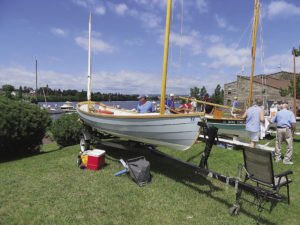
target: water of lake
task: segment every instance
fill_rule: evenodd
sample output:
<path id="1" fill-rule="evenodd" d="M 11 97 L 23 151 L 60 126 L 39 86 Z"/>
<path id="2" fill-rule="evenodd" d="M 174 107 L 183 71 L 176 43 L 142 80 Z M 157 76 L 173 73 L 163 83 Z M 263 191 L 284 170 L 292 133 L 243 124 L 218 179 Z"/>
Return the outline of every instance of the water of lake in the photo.
<path id="1" fill-rule="evenodd" d="M 109 106 L 118 107 L 126 109 L 132 109 L 137 107 L 138 101 L 112 101 L 108 102 L 108 101 L 101 102 Z M 52 108 L 59 108 L 66 102 L 47 102 L 48 108 L 49 106 Z M 54 119 L 54 120 L 59 118 L 59 117 L 64 114 L 50 114 L 51 118 Z M 38 102 L 39 106 L 41 106 L 41 107 L 45 105 L 45 102 Z M 78 102 L 72 102 L 74 106 L 75 107 Z"/>

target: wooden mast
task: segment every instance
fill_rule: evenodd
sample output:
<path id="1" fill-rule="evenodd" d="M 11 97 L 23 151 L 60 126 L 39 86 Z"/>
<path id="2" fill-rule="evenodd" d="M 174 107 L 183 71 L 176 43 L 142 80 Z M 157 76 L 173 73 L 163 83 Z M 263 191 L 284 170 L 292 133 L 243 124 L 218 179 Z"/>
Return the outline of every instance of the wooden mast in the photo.
<path id="1" fill-rule="evenodd" d="M 259 18 L 260 10 L 260 4 L 259 0 L 255 0 L 254 7 L 254 18 L 253 22 L 252 39 L 252 47 L 251 51 L 252 63 L 251 69 L 250 84 L 250 93 L 248 101 L 248 106 L 249 108 L 252 104 L 252 100 L 253 84 L 253 80 L 255 63 L 256 45 L 257 34 L 257 30 Z"/>
<path id="2" fill-rule="evenodd" d="M 161 96 L 160 94 L 160 113 L 161 115 L 165 113 L 165 104 L 166 86 L 167 76 L 168 62 L 168 58 L 169 42 L 170 26 L 170 22 L 172 6 L 172 0 L 168 0 L 167 6 L 166 21 L 165 33 L 164 48 L 163 64 L 162 75 Z"/>

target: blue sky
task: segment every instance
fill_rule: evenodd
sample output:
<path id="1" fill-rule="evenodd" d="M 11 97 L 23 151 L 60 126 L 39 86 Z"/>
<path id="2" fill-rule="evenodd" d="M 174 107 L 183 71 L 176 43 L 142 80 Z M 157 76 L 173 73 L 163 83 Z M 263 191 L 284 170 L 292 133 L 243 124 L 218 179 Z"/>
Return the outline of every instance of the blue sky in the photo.
<path id="1" fill-rule="evenodd" d="M 135 94 L 142 93 L 149 94 L 160 93 L 166 6 L 166 0 L 50 0 L 0 0 L 0 85 L 7 84 L 35 87 L 35 59 L 38 59 L 38 86 L 48 85 L 52 88 L 86 90 L 87 76 L 87 48 L 88 14 L 92 11 L 92 61 L 93 91 Z M 212 93 L 216 85 L 234 81 L 237 74 L 249 75 L 251 64 L 250 56 L 252 19 L 254 0 L 173 0 L 173 5 L 167 91 L 179 94 L 188 94 L 191 87 L 205 87 Z M 262 12 L 260 31 L 258 35 L 257 57 L 255 74 L 278 72 L 282 70 L 293 72 L 292 47 L 300 46 L 300 0 L 261 0 Z M 300 59 L 297 59 L 297 73 L 300 69 Z"/>

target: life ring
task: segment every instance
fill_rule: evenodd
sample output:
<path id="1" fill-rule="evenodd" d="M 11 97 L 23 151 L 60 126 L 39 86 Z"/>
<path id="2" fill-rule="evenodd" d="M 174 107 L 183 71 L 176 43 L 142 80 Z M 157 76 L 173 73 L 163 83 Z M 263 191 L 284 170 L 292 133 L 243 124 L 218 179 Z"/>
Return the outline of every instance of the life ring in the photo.
<path id="1" fill-rule="evenodd" d="M 104 114 L 114 114 L 114 112 L 107 110 L 102 110 L 98 109 L 100 110 L 96 110 L 96 112 Z"/>

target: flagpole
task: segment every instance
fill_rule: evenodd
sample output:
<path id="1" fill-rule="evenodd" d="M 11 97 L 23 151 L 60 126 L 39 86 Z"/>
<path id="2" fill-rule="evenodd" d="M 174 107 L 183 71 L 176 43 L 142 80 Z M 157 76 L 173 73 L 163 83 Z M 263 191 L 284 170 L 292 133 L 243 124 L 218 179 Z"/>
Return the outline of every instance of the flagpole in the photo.
<path id="1" fill-rule="evenodd" d="M 296 53 L 292 54 L 294 55 L 293 59 L 294 57 L 294 97 L 293 101 L 294 107 L 294 115 L 297 116 L 296 113 L 296 79 L 297 81 L 296 76 Z"/>
<path id="2" fill-rule="evenodd" d="M 87 93 L 87 100 L 90 101 L 91 101 L 91 14 L 90 12 L 89 19 L 89 34 L 88 51 L 88 76 Z"/>

